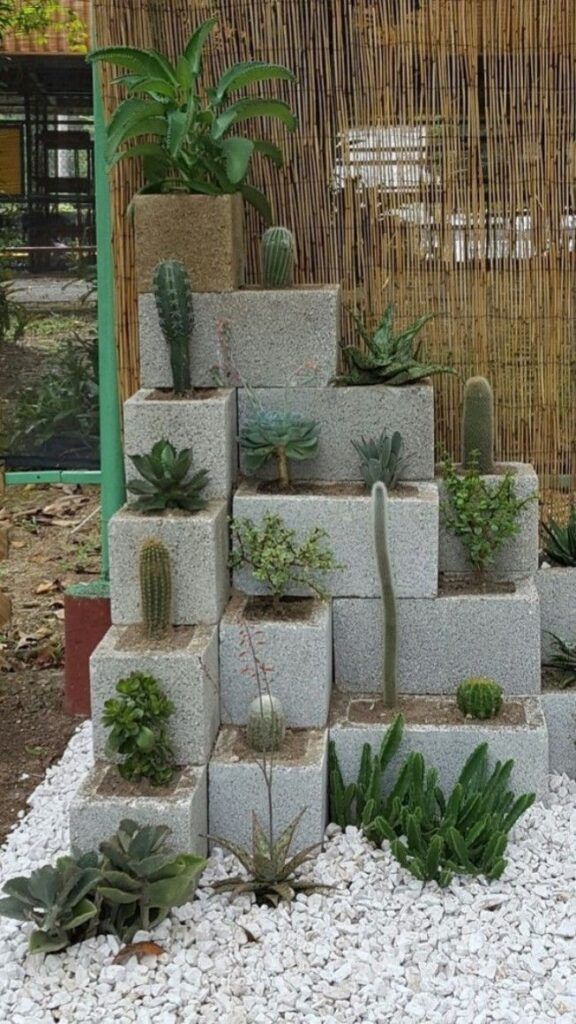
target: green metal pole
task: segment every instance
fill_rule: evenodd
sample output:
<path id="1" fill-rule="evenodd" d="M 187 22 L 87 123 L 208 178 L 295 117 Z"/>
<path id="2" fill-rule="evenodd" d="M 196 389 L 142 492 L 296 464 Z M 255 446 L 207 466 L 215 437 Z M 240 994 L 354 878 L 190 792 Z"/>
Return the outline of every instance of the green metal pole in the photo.
<path id="1" fill-rule="evenodd" d="M 94 64 L 93 74 L 96 214 L 98 301 L 100 432 L 101 474 L 102 560 L 102 578 L 109 579 L 108 524 L 111 517 L 125 501 L 125 485 L 122 447 L 121 416 L 115 332 L 114 299 L 114 263 L 112 253 L 112 236 L 109 193 L 106 160 L 106 133 L 99 70 Z"/>

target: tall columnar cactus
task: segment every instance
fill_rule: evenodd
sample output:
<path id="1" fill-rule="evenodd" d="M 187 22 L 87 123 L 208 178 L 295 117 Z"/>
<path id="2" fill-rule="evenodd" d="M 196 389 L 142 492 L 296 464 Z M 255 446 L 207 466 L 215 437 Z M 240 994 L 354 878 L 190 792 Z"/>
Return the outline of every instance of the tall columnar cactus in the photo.
<path id="1" fill-rule="evenodd" d="M 488 678 L 479 677 L 466 679 L 457 688 L 457 704 L 463 714 L 476 719 L 486 719 L 494 717 L 498 714 L 501 708 L 503 697 L 503 692 L 499 684 Z"/>
<path id="2" fill-rule="evenodd" d="M 262 237 L 261 250 L 263 285 L 268 288 L 287 288 L 293 286 L 295 257 L 295 245 L 293 233 L 284 227 L 278 226 L 269 228 Z"/>
<path id="3" fill-rule="evenodd" d="M 493 450 L 494 438 L 494 422 L 493 393 L 490 383 L 483 377 L 476 376 L 468 379 L 465 386 L 462 431 L 462 442 L 463 446 L 462 461 L 465 468 L 469 468 L 473 463 L 473 453 L 478 452 L 478 467 L 481 474 L 489 474 L 494 472 Z"/>
<path id="4" fill-rule="evenodd" d="M 169 347 L 174 389 L 175 393 L 181 395 L 191 389 L 189 344 L 194 322 L 191 285 L 186 269 L 182 263 L 174 260 L 167 260 L 158 264 L 154 273 L 153 285 L 157 310 L 162 332 Z"/>
<path id="5" fill-rule="evenodd" d="M 247 742 L 251 749 L 262 752 L 276 751 L 280 749 L 285 735 L 285 718 L 281 702 L 275 697 L 263 694 L 255 698 L 250 705 L 249 709 L 247 727 Z"/>
<path id="6" fill-rule="evenodd" d="M 159 540 L 152 538 L 142 542 L 139 565 L 142 615 L 144 631 L 149 638 L 159 637 L 167 630 L 171 623 L 172 587 L 170 555 L 165 545 Z"/>
<path id="7" fill-rule="evenodd" d="M 396 703 L 397 645 L 397 612 L 389 550 L 387 503 L 387 487 L 381 482 L 376 482 L 372 489 L 372 517 L 374 546 L 381 591 L 383 626 L 383 675 L 382 680 L 384 705 L 388 708 L 394 708 Z"/>

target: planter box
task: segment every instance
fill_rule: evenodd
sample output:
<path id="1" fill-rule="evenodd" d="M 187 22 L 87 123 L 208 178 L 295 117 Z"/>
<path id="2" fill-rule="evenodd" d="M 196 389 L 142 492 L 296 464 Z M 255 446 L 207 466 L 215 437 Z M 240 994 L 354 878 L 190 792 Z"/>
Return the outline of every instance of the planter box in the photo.
<path id="1" fill-rule="evenodd" d="M 237 466 L 237 449 L 236 396 L 233 390 L 207 390 L 203 396 L 194 399 L 154 398 L 154 391 L 144 389 L 139 391 L 124 404 L 124 441 L 126 476 L 128 480 L 141 478 L 128 456 L 148 454 L 156 442 L 166 439 L 178 450 L 191 447 L 193 451 L 193 471 L 205 468 L 209 473 L 209 480 L 204 495 L 208 498 L 228 498 L 233 488 Z"/>
<path id="2" fill-rule="evenodd" d="M 295 529 L 301 540 L 316 527 L 324 528 L 328 535 L 325 542 L 344 569 L 327 574 L 322 582 L 331 596 L 375 597 L 381 595 L 372 541 L 371 500 L 363 485 L 336 486 L 332 485 L 317 486 L 315 490 L 292 494 L 267 493 L 255 482 L 249 480 L 241 483 L 234 496 L 233 511 L 235 518 L 248 517 L 259 523 L 268 511 L 280 515 L 288 527 Z M 390 494 L 389 506 L 390 554 L 397 597 L 433 597 L 438 589 L 438 492 L 434 483 L 405 485 L 406 493 Z M 267 592 L 265 587 L 255 580 L 249 569 L 234 570 L 234 582 L 239 589 L 249 594 L 263 594 Z M 307 588 L 295 587 L 288 592 L 300 595 L 308 594 Z"/>
<path id="3" fill-rule="evenodd" d="M 135 269 L 138 292 L 150 292 L 155 267 L 161 260 L 174 259 L 181 261 L 186 266 L 194 292 L 215 292 L 232 291 L 244 283 L 244 217 L 243 202 L 240 194 L 213 196 L 180 194 L 137 196 L 134 200 Z"/>
<path id="4" fill-rule="evenodd" d="M 92 655 L 90 666 L 93 715 L 93 732 L 94 754 L 96 760 L 107 759 L 106 747 L 109 731 L 101 724 L 105 701 L 116 695 L 116 682 L 136 671 L 154 676 L 166 696 L 174 703 L 174 712 L 168 721 L 169 734 L 177 765 L 202 764 L 209 759 L 219 725 L 218 665 L 218 632 L 215 626 L 201 626 L 174 631 L 171 647 L 154 646 L 149 640 L 144 643 L 134 636 L 139 627 L 126 628 L 112 627 Z"/>
<path id="5" fill-rule="evenodd" d="M 204 510 L 193 514 L 173 512 L 162 515 L 139 513 L 125 507 L 113 516 L 109 525 L 110 575 L 112 622 L 118 626 L 141 623 L 141 611 L 139 577 L 139 551 L 144 540 L 154 537 L 164 542 L 170 552 L 172 565 L 173 599 L 172 619 L 174 625 L 214 624 L 219 622 L 229 595 L 227 504 L 223 501 L 211 501 Z"/>
<path id="6" fill-rule="evenodd" d="M 502 580 L 522 579 L 533 575 L 538 567 L 538 525 L 539 509 L 537 500 L 532 500 L 522 510 L 519 517 L 520 533 L 509 539 L 495 557 L 494 564 L 487 569 L 486 574 L 490 578 Z M 445 528 L 441 510 L 440 517 L 440 571 L 455 576 L 470 575 L 471 570 L 466 552 L 460 540 Z M 515 475 L 515 490 L 519 499 L 538 495 L 538 478 L 532 466 L 520 463 L 506 463 L 501 465 L 502 473 L 509 471 Z M 439 479 L 440 506 L 447 498 L 444 483 Z M 484 477 L 488 482 L 496 485 L 503 480 L 501 474 Z"/>
<path id="7" fill-rule="evenodd" d="M 422 724 L 409 720 L 407 708 L 400 703 L 399 708 L 407 717 L 402 743 L 384 776 L 385 789 L 392 785 L 403 762 L 411 751 L 422 752 L 428 767 L 438 768 L 440 786 L 448 792 L 452 789 L 467 759 L 479 743 L 487 742 L 489 746 L 490 765 L 513 758 L 515 763 L 511 784 L 516 793 L 535 792 L 539 795 L 546 791 L 548 767 L 548 736 L 539 698 L 514 698 L 514 704 L 521 706 L 520 724 L 507 724 L 498 718 L 486 721 L 464 719 L 456 724 Z M 388 727 L 384 722 L 383 707 L 380 701 L 365 695 L 354 697 L 338 694 L 334 696 L 331 714 L 330 738 L 334 740 L 345 783 L 356 781 L 363 745 L 368 742 L 376 752 Z M 418 717 L 441 719 L 443 715 L 442 705 L 450 703 L 437 697 L 423 697 L 418 700 L 424 713 Z"/>
<path id="8" fill-rule="evenodd" d="M 548 730 L 549 752 L 549 766 L 550 772 L 567 775 L 576 780 L 576 689 L 570 688 L 554 691 L 548 690 L 543 692 L 541 700 Z"/>
<path id="9" fill-rule="evenodd" d="M 258 694 L 257 686 L 249 673 L 243 674 L 245 668 L 251 669 L 251 660 L 246 658 L 242 627 L 247 627 L 258 646 L 259 656 L 272 670 L 268 679 L 272 693 L 281 700 L 288 726 L 292 728 L 309 728 L 324 727 L 327 721 L 332 683 L 332 620 L 330 603 L 310 600 L 291 602 L 293 613 L 300 609 L 300 617 L 283 619 L 259 616 L 250 611 L 250 602 L 238 594 L 231 601 L 220 625 L 220 688 L 222 721 L 239 725 L 246 724 L 249 704 Z"/>
<path id="10" fill-rule="evenodd" d="M 554 652 L 553 642 L 549 633 L 553 632 L 570 642 L 576 642 L 576 568 L 566 567 L 547 567 L 539 570 L 534 577 L 540 600 L 542 659 L 544 664 Z"/>
<path id="11" fill-rule="evenodd" d="M 407 458 L 401 475 L 404 480 L 431 480 L 434 476 L 434 393 L 430 383 L 403 387 L 375 386 L 329 388 L 294 387 L 289 389 L 254 389 L 254 397 L 264 407 L 275 410 L 289 409 L 319 423 L 321 430 L 317 456 L 310 460 L 292 463 L 294 478 L 298 480 L 361 481 L 360 460 L 350 441 L 362 437 L 379 436 L 382 431 L 392 432 L 398 430 L 403 436 Z M 253 400 L 245 388 L 238 391 L 240 430 L 253 415 L 254 409 Z M 271 463 L 258 475 L 267 479 L 274 478 L 275 467 Z"/>
<path id="12" fill-rule="evenodd" d="M 97 850 L 100 843 L 114 834 L 124 818 L 132 819 L 142 826 L 168 826 L 172 832 L 170 843 L 175 851 L 206 855 L 207 812 L 207 766 L 185 768 L 175 786 L 168 791 L 164 788 L 156 793 L 146 796 L 138 794 L 138 785 L 121 782 L 127 791 L 126 796 L 114 792 L 110 782 L 119 778 L 117 769 L 112 765 L 96 764 L 74 797 L 70 809 L 70 844 L 81 851 Z"/>
<path id="13" fill-rule="evenodd" d="M 413 694 L 452 694 L 463 679 L 473 676 L 488 676 L 498 682 L 508 694 L 538 693 L 540 689 L 540 649 L 538 596 L 533 581 L 518 581 L 514 593 L 440 595 L 432 600 L 406 599 L 398 601 L 398 687 L 401 692 Z M 347 691 L 380 691 L 381 681 L 382 645 L 381 604 L 380 599 L 338 599 L 333 602 L 335 678 L 340 689 Z"/>
<path id="14" fill-rule="evenodd" d="M 274 838 L 305 808 L 305 812 L 294 840 L 293 852 L 322 840 L 326 823 L 327 807 L 327 730 L 299 730 L 287 734 L 283 749 L 274 757 L 273 782 Z M 256 812 L 264 828 L 268 822 L 267 793 L 258 759 L 260 755 L 246 747 L 243 730 L 233 726 L 223 726 L 220 731 L 209 766 L 209 828 L 211 836 L 220 836 L 240 845 L 251 847 L 252 829 L 252 811 Z"/>
<path id="15" fill-rule="evenodd" d="M 207 293 L 193 295 L 194 325 L 190 343 L 191 383 L 196 387 L 214 387 L 215 368 L 224 361 L 218 336 L 218 323 L 227 322 L 231 359 L 238 379 L 253 387 L 284 387 L 292 385 L 306 386 L 308 372 L 311 385 L 318 387 L 328 384 L 337 371 L 340 333 L 340 287 L 335 284 L 276 290 L 252 288 L 223 294 Z M 172 387 L 172 377 L 168 347 L 161 333 L 154 295 L 144 294 L 139 297 L 140 371 L 141 386 L 148 388 Z"/>

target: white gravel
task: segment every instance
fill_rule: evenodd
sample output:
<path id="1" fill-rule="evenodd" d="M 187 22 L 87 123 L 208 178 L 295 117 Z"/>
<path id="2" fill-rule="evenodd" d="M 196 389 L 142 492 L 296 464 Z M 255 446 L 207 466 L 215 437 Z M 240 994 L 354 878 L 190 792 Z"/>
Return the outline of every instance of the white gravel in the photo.
<path id="1" fill-rule="evenodd" d="M 232 903 L 227 896 L 213 896 L 206 884 L 233 862 L 214 857 L 196 901 L 179 910 L 153 934 L 168 950 L 160 959 L 110 965 L 119 943 L 103 936 L 46 959 L 26 955 L 27 927 L 0 918 L 0 1024 L 112 1024 L 331 1024 L 403 1024 L 488 1024 L 492 1022 L 576 1024 L 576 784 L 563 777 L 552 777 L 549 806 L 537 805 L 518 823 L 505 878 L 491 885 L 469 880 L 456 881 L 446 890 L 422 886 L 400 869 L 387 851 L 374 852 L 353 829 L 342 835 L 337 829 L 314 867 L 315 877 L 336 886 L 331 895 L 302 898 L 277 910 L 256 907 L 246 896 Z M 53 768 L 31 799 L 31 811 L 11 835 L 2 855 L 0 879 L 26 872 L 67 848 L 67 805 L 90 760 L 90 728 L 86 724 L 73 739 L 61 763 Z"/>

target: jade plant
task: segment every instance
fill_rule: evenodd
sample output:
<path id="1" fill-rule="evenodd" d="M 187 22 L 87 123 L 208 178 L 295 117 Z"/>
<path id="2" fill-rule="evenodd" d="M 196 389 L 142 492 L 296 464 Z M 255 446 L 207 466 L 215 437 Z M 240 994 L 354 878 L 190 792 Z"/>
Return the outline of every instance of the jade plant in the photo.
<path id="1" fill-rule="evenodd" d="M 184 395 L 191 390 L 190 361 L 190 342 L 194 320 L 191 283 L 184 265 L 176 260 L 167 260 L 158 264 L 154 272 L 153 287 L 161 331 L 169 349 L 172 372 L 174 393 L 178 396 Z"/>
<path id="2" fill-rule="evenodd" d="M 458 707 L 464 715 L 477 719 L 489 719 L 497 716 L 502 708 L 503 694 L 502 687 L 491 679 L 482 677 L 472 677 L 461 682 L 458 687 L 456 697 Z"/>
<path id="3" fill-rule="evenodd" d="M 378 438 L 367 438 L 361 437 L 359 441 L 352 440 L 351 443 L 359 456 L 361 461 L 361 472 L 367 489 L 371 491 L 374 484 L 380 480 L 387 488 L 392 489 L 397 483 L 403 464 L 403 437 L 397 430 L 390 435 L 383 430 Z"/>
<path id="4" fill-rule="evenodd" d="M 262 278 L 264 287 L 275 289 L 288 288 L 292 286 L 294 279 L 295 249 L 294 235 L 286 227 L 276 226 L 267 229 L 262 238 L 261 247 Z"/>
<path id="5" fill-rule="evenodd" d="M 246 730 L 247 741 L 250 748 L 256 751 L 278 751 L 281 747 L 286 731 L 284 712 L 280 700 L 272 695 L 264 694 L 256 697 L 250 705 Z"/>
<path id="6" fill-rule="evenodd" d="M 544 555 L 554 566 L 571 567 L 576 567 L 576 503 L 571 508 L 567 522 L 563 526 L 553 519 L 546 523 L 541 524 L 545 535 Z"/>
<path id="7" fill-rule="evenodd" d="M 389 548 L 389 534 L 387 505 L 388 499 L 386 487 L 382 482 L 376 482 L 372 490 L 372 518 L 373 540 L 381 594 L 383 656 L 382 669 L 382 696 L 386 708 L 393 708 L 396 704 L 397 645 L 397 617 L 396 600 Z"/>
<path id="8" fill-rule="evenodd" d="M 477 465 L 480 474 L 490 474 L 494 472 L 494 405 L 492 388 L 485 378 L 479 376 L 468 379 L 465 386 L 462 425 L 462 463 L 465 469 Z"/>
<path id="9" fill-rule="evenodd" d="M 246 471 L 250 475 L 258 472 L 272 457 L 277 462 L 279 484 L 284 489 L 289 489 L 291 482 L 289 465 L 291 461 L 301 461 L 313 458 L 317 451 L 319 436 L 319 427 L 316 421 L 306 419 L 298 414 L 287 411 L 275 411 L 264 409 L 257 409 L 241 430 L 239 441 L 243 452 Z"/>
<path id="10" fill-rule="evenodd" d="M 130 781 L 146 780 L 153 786 L 169 785 L 175 770 L 174 754 L 168 738 L 167 723 L 174 710 L 173 704 L 163 693 L 157 681 L 151 676 L 141 672 L 133 672 L 128 678 L 119 680 L 116 686 L 117 696 L 106 701 L 102 718 L 104 726 L 110 730 L 107 746 L 107 750 L 122 757 L 118 769 L 122 777 Z"/>
<path id="11" fill-rule="evenodd" d="M 214 84 L 201 88 L 199 82 L 202 72 L 204 46 L 218 22 L 218 17 L 212 17 L 199 25 L 189 39 L 183 52 L 174 65 L 157 51 L 121 46 L 98 49 L 89 54 L 89 60 L 117 65 L 126 71 L 116 80 L 129 94 L 117 107 L 107 127 L 109 161 L 111 166 L 126 158 L 141 158 L 146 184 L 139 192 L 150 193 L 181 192 L 218 195 L 238 192 L 258 210 L 268 224 L 271 218 L 270 205 L 265 195 L 248 182 L 252 157 L 258 153 L 282 167 L 282 151 L 269 141 L 245 136 L 238 133 L 247 122 L 268 118 L 280 121 L 290 132 L 296 128 L 296 119 L 288 104 L 280 99 L 257 95 L 237 96 L 246 87 L 269 81 L 294 82 L 293 72 L 282 66 L 261 61 L 243 61 L 228 68 Z"/>
<path id="12" fill-rule="evenodd" d="M 143 630 L 146 636 L 151 639 L 161 638 L 171 625 L 172 598 L 172 580 L 170 554 L 163 542 L 155 538 L 149 538 L 142 543 L 139 556 L 139 575 Z"/>
<path id="13" fill-rule="evenodd" d="M 163 511 L 167 509 L 182 509 L 189 512 L 196 512 L 206 507 L 207 502 L 203 495 L 209 479 L 208 472 L 205 468 L 192 473 L 193 455 L 191 447 L 178 452 L 170 442 L 164 439 L 155 443 L 148 454 L 130 456 L 130 460 L 142 478 L 129 481 L 126 487 L 130 494 L 136 495 L 136 499 L 131 506 L 142 512 Z"/>

